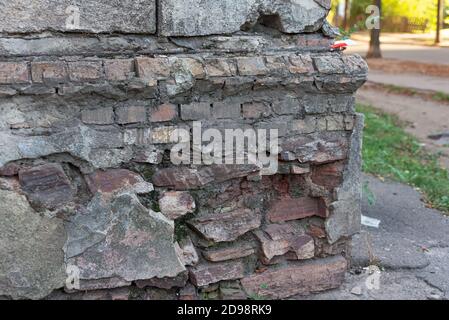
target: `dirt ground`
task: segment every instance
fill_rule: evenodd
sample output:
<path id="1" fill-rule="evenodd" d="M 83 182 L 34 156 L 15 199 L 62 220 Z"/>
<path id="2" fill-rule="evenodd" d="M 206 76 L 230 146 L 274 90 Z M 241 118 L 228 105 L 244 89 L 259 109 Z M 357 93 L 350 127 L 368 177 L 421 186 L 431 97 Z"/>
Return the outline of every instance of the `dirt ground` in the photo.
<path id="1" fill-rule="evenodd" d="M 436 140 L 429 138 L 429 136 L 443 133 L 449 133 L 449 105 L 432 101 L 415 96 L 410 96 L 399 94 L 389 93 L 374 87 L 368 84 L 358 91 L 357 96 L 358 103 L 366 104 L 390 114 L 397 115 L 400 119 L 406 123 L 405 130 L 419 139 L 430 152 L 441 154 L 440 164 L 449 170 L 449 137 L 445 139 Z"/>
<path id="2" fill-rule="evenodd" d="M 408 61 L 392 59 L 387 59 L 368 59 L 367 61 L 370 69 L 382 71 L 389 74 L 408 73 L 418 74 L 431 76 L 442 77 L 449 77 L 449 65 L 442 65 L 425 63 L 413 61 Z"/>

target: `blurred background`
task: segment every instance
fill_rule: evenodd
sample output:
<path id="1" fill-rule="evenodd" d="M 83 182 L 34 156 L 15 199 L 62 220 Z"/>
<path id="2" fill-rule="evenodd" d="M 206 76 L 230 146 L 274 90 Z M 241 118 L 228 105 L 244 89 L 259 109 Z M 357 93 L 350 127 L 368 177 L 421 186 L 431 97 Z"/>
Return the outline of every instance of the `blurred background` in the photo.
<path id="1" fill-rule="evenodd" d="M 370 69 L 368 81 L 357 94 L 358 110 L 366 115 L 364 146 L 364 171 L 382 178 L 387 177 L 413 186 L 421 191 L 427 205 L 449 214 L 449 25 L 449 0 L 332 0 L 332 9 L 328 19 L 330 23 L 340 29 L 340 40 L 351 40 L 345 53 L 357 53 L 366 58 Z M 376 21 L 380 23 L 379 28 L 370 28 Z"/>

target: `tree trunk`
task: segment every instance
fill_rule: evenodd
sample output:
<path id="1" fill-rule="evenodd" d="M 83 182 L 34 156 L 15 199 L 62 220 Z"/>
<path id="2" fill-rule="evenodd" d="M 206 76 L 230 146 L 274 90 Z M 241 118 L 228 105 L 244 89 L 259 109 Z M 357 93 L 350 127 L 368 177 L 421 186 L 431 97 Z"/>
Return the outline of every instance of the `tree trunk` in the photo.
<path id="1" fill-rule="evenodd" d="M 382 58 L 381 50 L 380 45 L 380 38 L 381 28 L 378 29 L 374 28 L 371 31 L 370 44 L 368 52 L 366 58 Z M 380 19 L 382 15 L 382 11 L 381 4 L 382 6 L 381 0 L 375 0 L 375 5 L 378 6 L 379 10 L 379 19 Z"/>
<path id="2" fill-rule="evenodd" d="M 349 20 L 349 0 L 345 0 L 344 13 L 343 29 L 348 30 Z"/>
<path id="3" fill-rule="evenodd" d="M 442 9 L 443 5 L 442 4 L 442 0 L 438 0 L 437 9 L 437 18 L 436 35 L 435 44 L 439 44 L 440 42 L 440 37 L 442 21 Z"/>

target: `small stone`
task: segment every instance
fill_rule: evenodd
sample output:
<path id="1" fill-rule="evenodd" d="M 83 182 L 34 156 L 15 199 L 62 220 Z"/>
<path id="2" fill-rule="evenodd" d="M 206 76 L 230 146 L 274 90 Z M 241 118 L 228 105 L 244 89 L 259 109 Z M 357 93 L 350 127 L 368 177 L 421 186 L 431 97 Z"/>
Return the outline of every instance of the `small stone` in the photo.
<path id="1" fill-rule="evenodd" d="M 351 294 L 359 296 L 363 294 L 363 291 L 361 287 L 359 286 L 354 287 L 351 291 Z"/>
<path id="2" fill-rule="evenodd" d="M 175 220 L 189 213 L 193 213 L 196 208 L 194 198 L 187 192 L 179 192 L 173 191 L 171 192 L 165 192 L 159 200 L 159 206 L 162 213 L 168 218 L 172 220 Z"/>

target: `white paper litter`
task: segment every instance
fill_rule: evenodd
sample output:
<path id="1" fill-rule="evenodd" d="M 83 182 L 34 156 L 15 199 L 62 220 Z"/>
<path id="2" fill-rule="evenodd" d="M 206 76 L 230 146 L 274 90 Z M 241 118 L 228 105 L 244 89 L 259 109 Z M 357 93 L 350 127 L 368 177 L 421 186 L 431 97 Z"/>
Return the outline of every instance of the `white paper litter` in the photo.
<path id="1" fill-rule="evenodd" d="M 362 215 L 362 222 L 361 220 L 362 225 L 369 227 L 378 228 L 381 222 L 382 221 L 374 218 L 372 218 Z"/>

